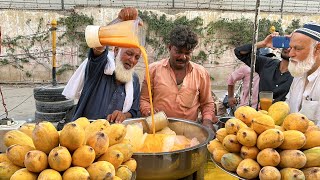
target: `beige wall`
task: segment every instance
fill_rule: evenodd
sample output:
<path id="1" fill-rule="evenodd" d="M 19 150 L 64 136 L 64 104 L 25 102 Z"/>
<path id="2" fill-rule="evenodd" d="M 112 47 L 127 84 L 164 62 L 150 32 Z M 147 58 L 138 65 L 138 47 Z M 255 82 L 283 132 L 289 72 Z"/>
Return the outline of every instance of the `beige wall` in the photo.
<path id="1" fill-rule="evenodd" d="M 20 10 L 0 10 L 0 16 L 2 39 L 7 36 L 12 37 L 19 35 L 29 35 L 34 33 L 38 25 L 41 16 L 48 25 L 52 19 L 59 19 L 59 17 L 63 17 L 68 13 L 60 11 L 42 11 Z M 27 77 L 24 72 L 9 65 L 0 65 L 0 82 L 36 82 L 49 82 L 51 79 L 51 57 L 47 57 L 39 60 L 37 62 L 33 61 L 24 65 L 24 70 L 31 72 L 32 76 L 31 77 Z M 233 49 L 228 49 L 219 59 L 212 54 L 204 65 L 215 80 L 212 82 L 213 86 L 226 86 L 225 82 L 227 76 L 235 67 L 238 62 L 236 62 L 236 58 L 233 53 Z M 220 18 L 237 18 L 242 17 L 254 19 L 254 12 L 212 11 L 181 11 L 163 10 L 161 11 L 153 11 L 158 14 L 167 13 L 167 17 L 174 18 L 182 16 L 192 19 L 199 16 L 204 20 L 204 25 L 207 25 L 209 22 L 218 20 Z M 101 8 L 78 8 L 74 10 L 94 17 L 94 24 L 99 25 L 106 25 L 108 22 L 117 17 L 119 9 Z M 83 61 L 76 56 L 77 49 L 77 45 L 67 45 L 69 46 L 57 47 L 57 54 L 64 52 L 64 55 L 57 55 L 57 61 L 58 67 L 64 64 L 79 65 Z M 300 19 L 301 23 L 312 21 L 320 22 L 320 14 L 284 14 L 282 21 L 285 28 L 294 19 Z M 281 18 L 280 14 L 274 13 L 270 14 L 265 12 L 261 12 L 261 18 L 267 18 L 271 20 L 277 20 Z M 57 80 L 63 83 L 67 82 L 73 72 L 69 71 L 57 76 Z M 33 51 L 44 49 L 51 49 L 51 41 L 46 43 L 44 42 L 38 47 L 34 47 Z M 144 65 L 142 60 L 137 66 L 138 73 L 142 80 L 144 72 Z M 147 49 L 148 55 L 150 59 L 149 62 L 154 62 L 154 58 L 153 50 L 149 47 Z M 2 56 L 6 55 L 5 51 L 6 51 L 5 47 L 2 47 Z M 47 29 L 51 26 L 47 25 L 42 28 Z M 25 23 L 29 20 L 31 20 L 29 25 Z M 211 63 L 216 61 L 220 64 Z"/>

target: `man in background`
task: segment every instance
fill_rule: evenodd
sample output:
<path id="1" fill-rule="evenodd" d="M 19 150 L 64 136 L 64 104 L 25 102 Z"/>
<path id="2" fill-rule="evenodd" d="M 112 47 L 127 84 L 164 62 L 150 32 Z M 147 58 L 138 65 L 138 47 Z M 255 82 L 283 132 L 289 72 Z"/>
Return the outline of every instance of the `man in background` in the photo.
<path id="1" fill-rule="evenodd" d="M 303 27 L 294 31 L 291 36 L 290 41 L 290 52 L 289 54 L 290 58 L 289 69 L 290 73 L 294 76 L 293 82 L 290 88 L 289 94 L 287 96 L 287 101 L 290 107 L 291 113 L 295 112 L 299 112 L 305 115 L 316 124 L 320 126 L 320 83 L 320 40 L 320 24 L 314 23 L 306 23 Z"/>
<path id="2" fill-rule="evenodd" d="M 259 75 L 260 79 L 259 88 L 259 92 L 264 91 L 273 91 L 273 96 L 274 102 L 281 101 L 286 101 L 286 96 L 289 91 L 293 78 L 288 70 L 289 60 L 289 49 L 282 49 L 281 54 L 281 59 L 276 59 L 264 56 L 258 55 L 256 59 L 255 70 Z M 235 48 L 234 52 L 238 59 L 245 63 L 249 67 L 251 66 L 251 62 L 252 44 L 248 44 Z M 267 36 L 264 40 L 257 42 L 256 46 L 258 49 L 268 47 L 273 49 L 272 42 L 272 38 L 278 35 L 278 33 L 274 33 Z"/>
<path id="3" fill-rule="evenodd" d="M 168 48 L 170 56 L 166 59 L 152 63 L 150 66 L 151 89 L 154 108 L 159 111 L 164 111 L 168 117 L 180 118 L 194 121 L 198 121 L 198 113 L 200 110 L 202 117 L 201 121 L 203 125 L 213 128 L 212 123 L 217 121 L 214 112 L 214 103 L 211 94 L 211 81 L 210 76 L 206 69 L 202 66 L 190 61 L 194 50 L 198 43 L 198 37 L 188 26 L 177 26 L 170 32 L 170 43 L 168 44 Z M 140 108 L 142 116 L 150 116 L 150 101 L 148 93 L 146 78 L 142 85 L 140 103 Z"/>
<path id="4" fill-rule="evenodd" d="M 228 86 L 228 101 L 229 107 L 230 107 L 235 110 L 237 105 L 238 103 L 239 105 L 240 106 L 248 106 L 249 104 L 249 94 L 250 88 L 249 90 L 250 82 L 250 74 L 251 70 L 249 66 L 245 65 L 242 65 L 230 74 L 227 80 Z M 259 82 L 259 75 L 255 72 L 254 71 L 253 78 L 253 86 L 251 106 L 252 107 L 256 109 L 257 107 L 258 102 Z M 238 81 L 242 81 L 242 91 L 240 97 L 240 102 L 237 101 L 234 90 L 235 89 L 235 85 Z"/>

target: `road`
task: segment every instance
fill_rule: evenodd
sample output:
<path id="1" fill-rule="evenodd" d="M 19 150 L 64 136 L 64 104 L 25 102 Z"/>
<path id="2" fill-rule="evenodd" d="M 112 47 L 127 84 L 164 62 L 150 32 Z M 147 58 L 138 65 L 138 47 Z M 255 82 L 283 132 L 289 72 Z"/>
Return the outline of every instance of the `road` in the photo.
<path id="1" fill-rule="evenodd" d="M 34 86 L 30 85 L 1 85 L 1 88 L 4 99 L 5 104 L 8 111 L 8 117 L 17 120 L 34 120 L 35 106 L 35 101 L 33 95 L 33 90 Z M 2 118 L 6 117 L 5 111 L 2 100 L 1 99 L 0 112 L 0 118 Z"/>

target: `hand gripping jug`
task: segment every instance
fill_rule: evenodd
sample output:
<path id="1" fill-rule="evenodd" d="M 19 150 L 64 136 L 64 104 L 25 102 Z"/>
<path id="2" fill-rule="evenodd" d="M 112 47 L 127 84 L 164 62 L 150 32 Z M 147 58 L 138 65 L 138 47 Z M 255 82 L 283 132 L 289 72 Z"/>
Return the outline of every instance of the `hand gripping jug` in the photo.
<path id="1" fill-rule="evenodd" d="M 87 44 L 90 48 L 96 47 L 107 46 L 112 46 L 128 48 L 129 47 L 135 47 L 139 48 L 140 45 L 139 40 L 138 33 L 139 35 L 139 29 L 138 24 L 140 19 L 135 20 L 121 21 L 118 19 L 116 19 L 106 26 L 102 26 L 90 25 L 86 27 L 85 33 L 85 37 Z"/>

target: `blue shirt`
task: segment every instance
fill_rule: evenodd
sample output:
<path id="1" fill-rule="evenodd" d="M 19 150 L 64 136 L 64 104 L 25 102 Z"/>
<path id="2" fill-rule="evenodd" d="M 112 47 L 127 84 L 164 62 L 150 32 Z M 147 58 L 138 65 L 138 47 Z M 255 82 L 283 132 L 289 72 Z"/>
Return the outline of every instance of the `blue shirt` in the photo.
<path id="1" fill-rule="evenodd" d="M 108 51 L 106 51 L 98 57 L 94 57 L 92 49 L 88 53 L 88 62 L 86 67 L 85 78 L 84 86 L 73 117 L 72 119 L 75 120 L 80 117 L 86 117 L 89 119 L 105 119 L 108 115 L 113 113 L 116 110 L 122 111 L 125 98 L 126 94 L 125 89 L 125 84 L 117 84 L 117 82 L 114 73 L 112 75 L 108 75 L 104 74 L 105 65 L 109 62 L 107 57 Z M 133 77 L 133 81 L 134 95 L 132 107 L 129 111 L 133 118 L 139 116 L 139 107 L 140 87 L 138 75 L 134 73 Z"/>

